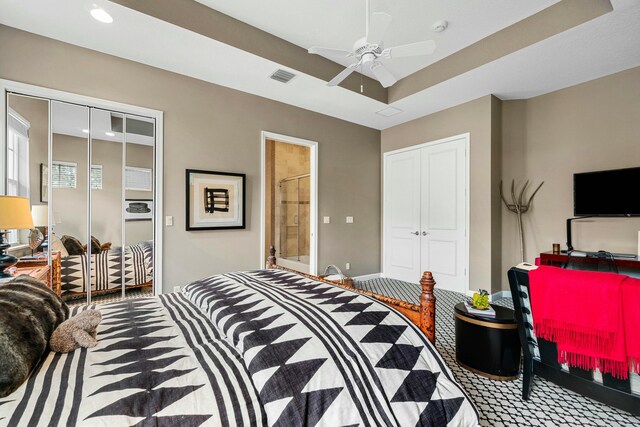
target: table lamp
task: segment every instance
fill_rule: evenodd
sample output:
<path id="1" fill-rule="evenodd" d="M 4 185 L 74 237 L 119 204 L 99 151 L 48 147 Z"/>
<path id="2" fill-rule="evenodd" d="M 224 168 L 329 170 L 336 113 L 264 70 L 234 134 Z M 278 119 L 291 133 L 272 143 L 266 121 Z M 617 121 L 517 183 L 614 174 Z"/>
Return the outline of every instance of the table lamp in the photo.
<path id="1" fill-rule="evenodd" d="M 42 244 L 43 249 L 48 247 L 48 205 L 33 205 L 31 208 L 31 213 L 35 227 L 42 227 L 44 231 L 43 234 L 44 241 Z"/>
<path id="2" fill-rule="evenodd" d="M 17 258 L 6 253 L 6 249 L 10 247 L 9 243 L 5 241 L 6 230 L 17 229 L 30 229 L 34 228 L 33 220 L 31 215 L 29 199 L 25 197 L 7 196 L 0 196 L 0 279 L 7 278 L 12 276 L 3 270 L 14 265 L 18 262 Z"/>

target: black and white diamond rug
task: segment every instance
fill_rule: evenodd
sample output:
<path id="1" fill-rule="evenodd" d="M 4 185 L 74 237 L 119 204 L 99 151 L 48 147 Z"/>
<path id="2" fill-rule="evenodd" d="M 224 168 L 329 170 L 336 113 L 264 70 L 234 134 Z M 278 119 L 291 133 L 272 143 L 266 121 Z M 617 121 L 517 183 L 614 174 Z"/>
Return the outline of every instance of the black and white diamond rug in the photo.
<path id="1" fill-rule="evenodd" d="M 521 399 L 522 385 L 522 376 L 514 381 L 493 381 L 470 372 L 458 365 L 455 360 L 455 332 L 453 308 L 456 304 L 465 300 L 465 295 L 436 288 L 436 347 L 460 383 L 477 406 L 481 419 L 481 425 L 494 427 L 507 426 L 640 426 L 640 418 L 600 403 L 558 386 L 539 377 L 535 377 L 530 399 L 526 401 Z M 408 300 L 414 298 L 416 303 L 420 292 L 420 285 L 389 279 L 374 279 L 357 283 L 357 287 Z M 511 298 L 503 298 L 492 303 L 514 308 Z"/>

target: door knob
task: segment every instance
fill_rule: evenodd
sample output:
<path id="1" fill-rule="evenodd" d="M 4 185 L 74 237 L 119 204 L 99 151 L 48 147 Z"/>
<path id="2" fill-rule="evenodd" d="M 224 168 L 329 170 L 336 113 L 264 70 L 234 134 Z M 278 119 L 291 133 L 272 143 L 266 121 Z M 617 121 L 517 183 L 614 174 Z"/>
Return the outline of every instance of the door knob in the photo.
<path id="1" fill-rule="evenodd" d="M 422 235 L 425 236 L 429 235 L 429 233 L 425 231 L 424 232 L 423 230 Z"/>
<path id="2" fill-rule="evenodd" d="M 410 233 L 415 235 L 419 235 L 419 232 L 417 231 L 413 232 L 410 232 Z"/>

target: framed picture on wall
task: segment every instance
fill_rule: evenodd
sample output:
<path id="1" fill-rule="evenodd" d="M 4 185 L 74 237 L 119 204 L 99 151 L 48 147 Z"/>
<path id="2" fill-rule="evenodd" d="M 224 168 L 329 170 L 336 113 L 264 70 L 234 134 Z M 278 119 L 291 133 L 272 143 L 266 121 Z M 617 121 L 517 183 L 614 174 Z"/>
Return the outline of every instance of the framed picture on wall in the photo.
<path id="1" fill-rule="evenodd" d="M 124 205 L 124 217 L 125 221 L 135 221 L 152 220 L 153 216 L 153 199 L 126 199 Z"/>
<path id="2" fill-rule="evenodd" d="M 229 229 L 245 229 L 245 197 L 246 175 L 235 173 L 197 170 L 186 169 L 186 231 Z"/>
<path id="3" fill-rule="evenodd" d="M 48 191 L 49 187 L 48 183 L 49 173 L 49 167 L 41 162 L 40 167 L 40 181 L 41 185 L 40 192 L 40 202 L 44 203 L 48 203 Z"/>

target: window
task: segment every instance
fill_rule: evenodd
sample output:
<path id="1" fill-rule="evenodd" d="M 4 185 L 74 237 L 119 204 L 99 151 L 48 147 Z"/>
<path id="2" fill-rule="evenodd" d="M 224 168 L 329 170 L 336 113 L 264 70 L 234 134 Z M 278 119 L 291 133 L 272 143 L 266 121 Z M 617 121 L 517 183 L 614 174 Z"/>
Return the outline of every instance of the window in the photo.
<path id="1" fill-rule="evenodd" d="M 52 188 L 61 189 L 75 189 L 77 186 L 77 163 L 57 161 L 52 161 Z M 102 165 L 91 165 L 91 190 L 100 190 L 103 188 Z"/>
<path id="2" fill-rule="evenodd" d="M 7 182 L 6 195 L 29 197 L 29 133 L 30 123 L 10 108 L 8 111 L 7 132 Z M 18 243 L 19 239 L 19 235 L 17 230 L 10 230 L 7 234 L 7 239 L 9 243 Z"/>
<path id="3" fill-rule="evenodd" d="M 75 189 L 77 185 L 77 163 L 64 162 L 60 161 L 52 161 L 51 175 L 52 179 L 51 184 L 51 188 L 58 189 Z"/>
<path id="4" fill-rule="evenodd" d="M 92 165 L 91 168 L 91 189 L 94 190 L 102 190 L 102 165 Z"/>
<path id="5" fill-rule="evenodd" d="M 125 167 L 125 190 L 152 191 L 152 169 L 129 167 Z"/>

